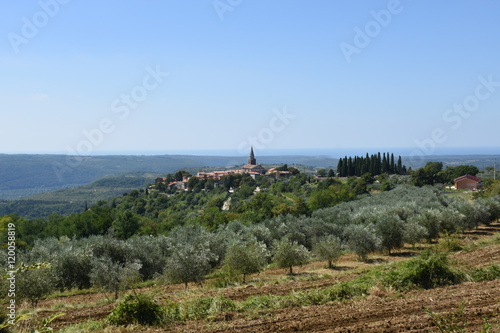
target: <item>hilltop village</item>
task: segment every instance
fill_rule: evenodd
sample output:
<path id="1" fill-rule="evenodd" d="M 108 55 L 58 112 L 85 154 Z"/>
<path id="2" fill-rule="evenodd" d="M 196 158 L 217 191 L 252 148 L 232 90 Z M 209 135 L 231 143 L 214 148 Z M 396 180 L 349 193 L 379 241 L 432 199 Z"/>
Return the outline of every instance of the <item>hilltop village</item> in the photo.
<path id="1" fill-rule="evenodd" d="M 370 179 L 374 176 L 385 174 L 390 175 L 405 175 L 412 174 L 413 184 L 421 186 L 427 184 L 441 183 L 448 184 L 448 189 L 470 190 L 475 191 L 483 187 L 482 179 L 475 176 L 479 171 L 477 168 L 464 166 L 443 168 L 442 163 L 430 162 L 425 167 L 414 172 L 402 164 L 401 155 L 396 160 L 393 154 L 385 153 L 383 155 L 379 153 L 371 155 L 340 158 L 336 170 L 331 169 L 327 172 L 323 169 L 318 171 L 314 178 L 319 181 L 331 178 L 336 178 L 343 181 L 350 177 Z M 300 173 L 299 169 L 285 165 L 267 169 L 257 162 L 253 148 L 251 147 L 247 163 L 238 169 L 217 170 L 208 172 L 200 171 L 194 175 L 182 170 L 174 174 L 156 178 L 154 185 L 149 186 L 149 190 L 158 190 L 172 193 L 176 191 L 187 191 L 201 182 L 210 182 L 212 188 L 216 188 L 228 182 L 224 179 L 235 177 L 243 178 L 248 177 L 254 180 L 265 178 L 264 183 L 270 184 L 278 180 L 285 180 Z M 437 179 L 430 179 L 433 173 Z M 261 191 L 258 186 L 255 191 Z M 228 191 L 233 192 L 232 187 Z M 376 181 L 373 178 L 370 182 Z"/>
<path id="2" fill-rule="evenodd" d="M 195 177 L 197 180 L 212 181 L 215 187 L 218 187 L 224 176 L 237 175 L 247 175 L 254 179 L 261 177 L 268 177 L 272 179 L 286 179 L 301 172 L 299 172 L 296 168 L 284 166 L 277 168 L 270 168 L 266 170 L 262 165 L 258 164 L 252 146 L 247 163 L 239 169 L 219 170 L 208 172 L 200 171 L 194 176 L 182 171 L 178 172 L 172 177 L 159 177 L 155 179 L 155 184 L 150 187 L 150 189 L 183 190 L 186 190 L 190 188 L 190 183 L 196 183 L 197 181 L 189 181 Z"/>

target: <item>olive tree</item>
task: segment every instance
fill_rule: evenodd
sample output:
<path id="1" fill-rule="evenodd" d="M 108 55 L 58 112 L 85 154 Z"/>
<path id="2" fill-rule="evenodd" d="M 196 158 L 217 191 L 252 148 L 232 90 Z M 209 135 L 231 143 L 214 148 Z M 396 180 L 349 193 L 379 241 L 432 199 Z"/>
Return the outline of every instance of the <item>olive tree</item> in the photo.
<path id="1" fill-rule="evenodd" d="M 400 218 L 396 215 L 388 215 L 384 214 L 380 217 L 375 226 L 377 234 L 380 238 L 381 242 L 381 247 L 386 250 L 387 250 L 390 255 L 392 249 L 400 249 L 403 245 L 403 236 L 404 232 L 403 223 Z"/>
<path id="2" fill-rule="evenodd" d="M 292 275 L 293 273 L 293 266 L 305 264 L 309 262 L 310 258 L 310 254 L 306 247 L 297 243 L 296 241 L 291 241 L 285 237 L 284 239 L 276 243 L 274 251 L 273 261 L 281 268 L 289 268 L 289 274 Z"/>
<path id="3" fill-rule="evenodd" d="M 415 248 L 416 243 L 418 243 L 424 240 L 428 237 L 427 229 L 417 223 L 411 222 L 413 218 L 411 218 L 408 223 L 405 224 L 403 232 L 403 241 L 406 243 L 410 244 Z"/>
<path id="4" fill-rule="evenodd" d="M 40 268 L 38 269 L 30 269 L 23 271 L 16 275 L 16 295 L 19 300 L 27 300 L 31 302 L 32 307 L 36 307 L 39 300 L 47 296 L 54 291 L 55 286 L 54 281 L 54 277 L 50 268 Z"/>
<path id="5" fill-rule="evenodd" d="M 342 253 L 342 246 L 341 242 L 339 238 L 332 235 L 330 235 L 323 238 L 318 242 L 313 245 L 313 253 L 321 260 L 325 260 L 328 262 L 328 266 L 331 270 L 333 267 L 333 263 L 337 261 L 340 257 Z"/>
<path id="6" fill-rule="evenodd" d="M 194 282 L 201 283 L 209 272 L 211 268 L 210 262 L 213 258 L 213 255 L 210 251 L 209 247 L 202 244 L 191 244 L 181 244 L 173 248 L 171 256 L 167 259 L 164 271 L 166 280 L 171 283 L 184 283 L 186 290 L 189 282 Z"/>
<path id="7" fill-rule="evenodd" d="M 268 252 L 265 244 L 259 242 L 255 241 L 241 242 L 233 242 L 228 246 L 224 260 L 224 264 L 232 271 L 243 276 L 243 283 L 246 283 L 246 276 L 249 274 L 258 273 L 264 268 L 267 263 Z"/>
<path id="8" fill-rule="evenodd" d="M 92 262 L 93 267 L 90 275 L 92 284 L 103 289 L 104 291 L 113 292 L 116 300 L 119 296 L 119 292 L 127 289 L 131 287 L 136 283 L 140 281 L 140 276 L 139 272 L 141 265 L 139 261 L 131 262 L 127 262 L 123 263 L 114 261 L 109 257 L 103 257 L 101 258 L 95 258 Z"/>
<path id="9" fill-rule="evenodd" d="M 349 249 L 358 255 L 359 259 L 366 262 L 368 254 L 375 251 L 379 248 L 380 240 L 376 235 L 375 231 L 371 227 L 357 224 L 354 224 L 347 227 L 344 232 L 345 237 L 347 240 L 347 244 Z"/>

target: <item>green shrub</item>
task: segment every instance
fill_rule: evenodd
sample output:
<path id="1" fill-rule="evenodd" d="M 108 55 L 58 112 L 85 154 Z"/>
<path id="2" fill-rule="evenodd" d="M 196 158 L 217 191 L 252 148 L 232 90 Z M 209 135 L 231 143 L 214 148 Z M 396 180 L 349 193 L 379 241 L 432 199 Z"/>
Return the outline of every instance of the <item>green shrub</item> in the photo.
<path id="1" fill-rule="evenodd" d="M 382 273 L 382 281 L 385 285 L 389 285 L 398 289 L 407 289 L 418 288 L 431 289 L 436 287 L 455 284 L 461 282 L 465 277 L 463 273 L 451 267 L 446 255 L 426 251 L 419 257 L 411 259 L 402 263 L 389 271 Z"/>
<path id="2" fill-rule="evenodd" d="M 158 324 L 162 321 L 164 312 L 163 308 L 149 295 L 143 294 L 128 294 L 125 298 L 111 313 L 107 318 L 107 323 L 114 325 L 127 325 L 131 324 L 152 325 Z"/>

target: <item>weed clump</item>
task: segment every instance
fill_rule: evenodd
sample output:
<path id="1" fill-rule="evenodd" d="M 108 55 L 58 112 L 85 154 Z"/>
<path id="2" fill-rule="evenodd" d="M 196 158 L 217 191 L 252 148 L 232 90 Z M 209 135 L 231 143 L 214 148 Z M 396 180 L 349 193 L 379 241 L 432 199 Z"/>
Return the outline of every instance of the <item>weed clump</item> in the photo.
<path id="1" fill-rule="evenodd" d="M 110 325 L 127 325 L 131 324 L 152 325 L 158 324 L 163 320 L 164 310 L 161 305 L 156 302 L 150 295 L 144 294 L 128 294 L 125 298 L 111 313 L 106 320 Z"/>
<path id="2" fill-rule="evenodd" d="M 494 264 L 484 268 L 479 268 L 472 270 L 470 274 L 473 281 L 478 282 L 489 281 L 493 280 L 498 279 L 500 278 L 500 265 L 496 265 Z"/>
<path id="3" fill-rule="evenodd" d="M 456 284 L 465 280 L 465 274 L 457 269 L 452 267 L 446 255 L 440 253 L 436 253 L 432 251 L 426 251 L 420 256 L 409 260 L 399 265 L 398 269 L 391 270 L 383 274 L 382 279 L 383 284 L 393 287 L 400 290 L 405 290 L 417 288 L 430 289 L 443 286 Z"/>
<path id="4" fill-rule="evenodd" d="M 213 297 L 207 296 L 209 297 L 202 297 L 194 299 L 181 305 L 180 312 L 180 316 L 182 320 L 196 320 L 216 317 L 220 313 L 232 311 L 236 309 L 236 305 L 232 300 L 225 298 L 221 296 Z"/>

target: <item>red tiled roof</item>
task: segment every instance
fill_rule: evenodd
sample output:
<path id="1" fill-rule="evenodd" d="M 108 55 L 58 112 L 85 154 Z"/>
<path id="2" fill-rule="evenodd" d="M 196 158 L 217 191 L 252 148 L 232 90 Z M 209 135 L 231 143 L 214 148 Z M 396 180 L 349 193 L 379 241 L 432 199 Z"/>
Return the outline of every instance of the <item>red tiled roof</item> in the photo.
<path id="1" fill-rule="evenodd" d="M 466 174 L 466 175 L 459 177 L 455 179 L 454 180 L 455 183 L 461 181 L 465 179 L 469 179 L 477 182 L 481 182 L 483 180 L 479 178 L 471 175 Z"/>

